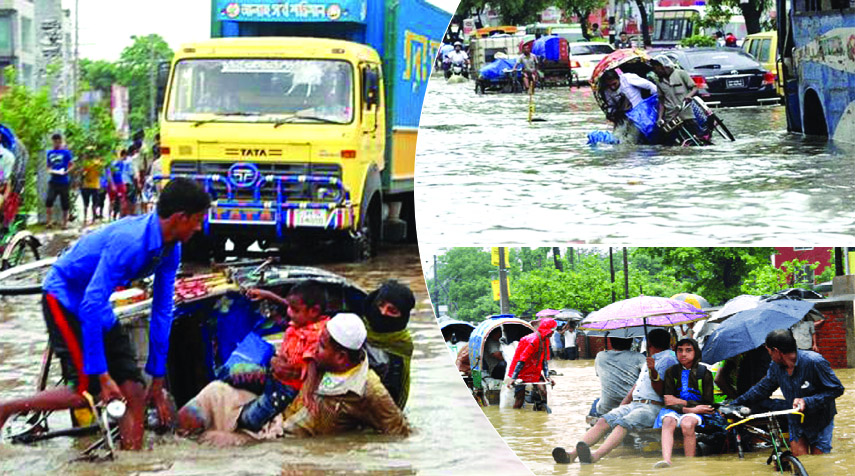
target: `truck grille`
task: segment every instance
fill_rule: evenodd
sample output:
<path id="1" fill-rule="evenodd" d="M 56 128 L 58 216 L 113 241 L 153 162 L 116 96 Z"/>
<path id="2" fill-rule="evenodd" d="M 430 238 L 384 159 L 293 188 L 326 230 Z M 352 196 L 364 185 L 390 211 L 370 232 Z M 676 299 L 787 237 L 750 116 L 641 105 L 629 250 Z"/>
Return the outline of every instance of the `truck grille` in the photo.
<path id="1" fill-rule="evenodd" d="M 262 176 L 272 175 L 276 176 L 297 175 L 332 177 L 342 180 L 341 166 L 334 164 L 284 163 L 254 163 Z M 290 201 L 302 201 L 329 202 L 336 201 L 334 194 L 326 194 L 320 189 L 327 188 L 324 184 L 303 183 L 282 183 L 283 195 Z M 171 163 L 171 174 L 187 174 L 218 175 L 226 177 L 233 162 L 212 162 L 193 160 L 176 160 Z M 261 183 L 260 188 L 262 201 L 276 201 L 276 183 Z M 254 188 L 241 188 L 233 187 L 236 199 L 254 201 Z M 227 199 L 226 185 L 221 182 L 213 182 L 214 199 Z"/>

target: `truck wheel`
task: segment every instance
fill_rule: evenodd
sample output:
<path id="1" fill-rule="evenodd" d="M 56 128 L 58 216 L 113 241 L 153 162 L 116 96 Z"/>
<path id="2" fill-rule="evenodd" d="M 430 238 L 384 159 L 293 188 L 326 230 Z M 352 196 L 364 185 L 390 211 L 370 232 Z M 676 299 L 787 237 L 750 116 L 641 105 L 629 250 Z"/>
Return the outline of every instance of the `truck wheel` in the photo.
<path id="1" fill-rule="evenodd" d="M 344 249 L 346 254 L 345 259 L 351 262 L 359 262 L 367 260 L 376 255 L 377 247 L 379 239 L 379 228 L 380 224 L 379 207 L 379 201 L 375 198 L 369 206 L 365 214 L 360 221 L 360 226 L 357 232 L 353 235 L 347 237 Z"/>
<path id="2" fill-rule="evenodd" d="M 408 195 L 403 201 L 400 214 L 402 219 L 407 223 L 407 230 L 406 243 L 417 243 L 417 232 L 415 212 L 414 193 Z"/>

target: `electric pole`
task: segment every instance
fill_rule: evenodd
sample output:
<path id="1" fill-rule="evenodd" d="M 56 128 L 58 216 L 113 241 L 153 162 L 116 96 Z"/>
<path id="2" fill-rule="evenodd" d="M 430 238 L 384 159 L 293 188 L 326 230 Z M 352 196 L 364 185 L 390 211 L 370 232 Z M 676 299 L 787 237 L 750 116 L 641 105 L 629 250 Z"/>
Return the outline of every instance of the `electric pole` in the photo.
<path id="1" fill-rule="evenodd" d="M 507 272 L 505 258 L 505 247 L 499 247 L 499 273 L 500 295 L 500 314 L 509 314 L 509 298 L 507 276 Z"/>

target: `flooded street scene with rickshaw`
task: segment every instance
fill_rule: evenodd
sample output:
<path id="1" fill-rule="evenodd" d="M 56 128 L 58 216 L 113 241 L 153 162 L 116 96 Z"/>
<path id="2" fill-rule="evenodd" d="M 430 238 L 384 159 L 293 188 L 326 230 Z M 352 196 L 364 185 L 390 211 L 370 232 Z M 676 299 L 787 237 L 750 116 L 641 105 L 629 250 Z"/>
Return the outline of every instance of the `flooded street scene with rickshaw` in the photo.
<path id="1" fill-rule="evenodd" d="M 545 121 L 527 123 L 529 95 L 517 94 L 477 95 L 470 83 L 447 84 L 441 77 L 430 81 L 421 120 L 417 168 L 417 210 L 420 227 L 431 230 L 430 237 L 421 237 L 436 243 L 524 243 L 550 236 L 585 242 L 677 243 L 687 239 L 699 244 L 775 242 L 824 242 L 852 235 L 855 227 L 853 158 L 855 146 L 804 137 L 786 132 L 785 110 L 779 106 L 714 109 L 737 139 L 732 142 L 713 136 L 713 145 L 701 147 L 672 147 L 627 143 L 588 146 L 589 132 L 612 130 L 588 86 L 537 90 L 534 95 L 535 116 Z"/>
<path id="2" fill-rule="evenodd" d="M 836 258 L 845 248 L 497 248 L 441 248 L 422 260 L 442 334 L 464 381 L 494 427 L 535 474 L 750 474 L 843 475 L 851 471 L 855 428 L 851 387 L 855 382 L 853 340 L 855 282 Z"/>

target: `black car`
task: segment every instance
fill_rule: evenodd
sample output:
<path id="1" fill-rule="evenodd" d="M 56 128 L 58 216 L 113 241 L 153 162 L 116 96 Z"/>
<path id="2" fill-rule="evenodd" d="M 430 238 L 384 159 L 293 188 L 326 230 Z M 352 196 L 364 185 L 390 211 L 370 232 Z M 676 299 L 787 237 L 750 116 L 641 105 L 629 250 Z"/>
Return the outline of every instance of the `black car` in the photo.
<path id="1" fill-rule="evenodd" d="M 678 66 L 688 72 L 700 90 L 699 96 L 710 106 L 742 106 L 775 103 L 780 101 L 775 90 L 775 75 L 767 71 L 753 58 L 741 50 L 733 48 L 689 48 L 669 50 L 655 54 L 654 58 L 668 66 Z"/>

